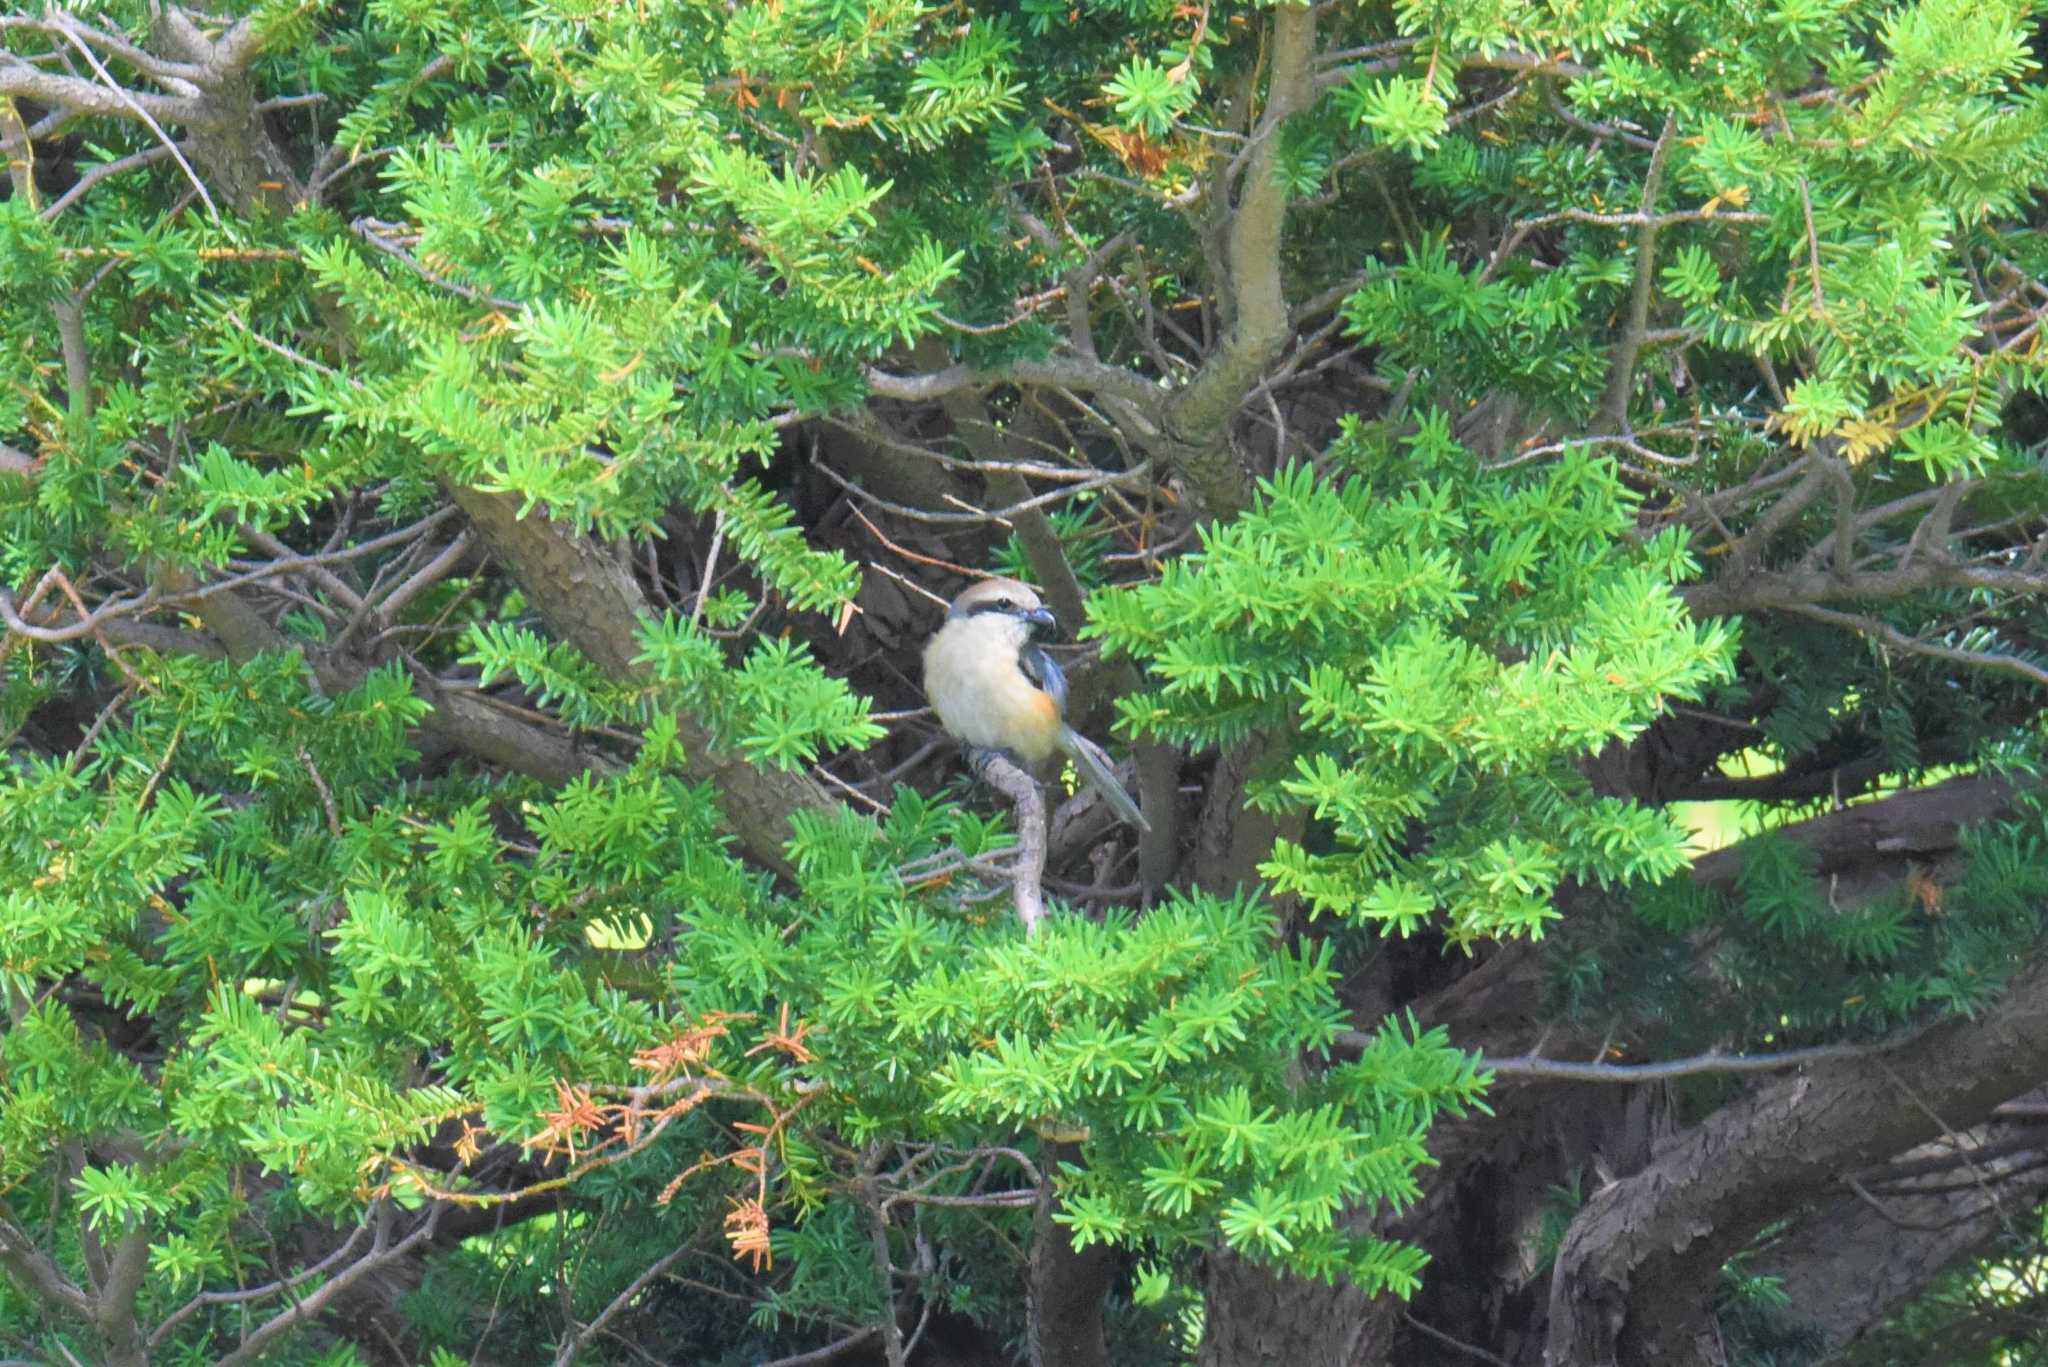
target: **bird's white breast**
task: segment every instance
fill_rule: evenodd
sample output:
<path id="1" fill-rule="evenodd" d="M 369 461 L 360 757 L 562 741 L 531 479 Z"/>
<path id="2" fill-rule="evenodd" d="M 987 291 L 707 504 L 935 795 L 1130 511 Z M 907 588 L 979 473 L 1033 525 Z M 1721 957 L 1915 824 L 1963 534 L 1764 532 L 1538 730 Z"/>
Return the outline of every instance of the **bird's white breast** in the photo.
<path id="1" fill-rule="evenodd" d="M 924 656 L 926 694 L 945 729 L 970 747 L 1011 750 L 1028 763 L 1040 763 L 1055 751 L 1060 723 L 1056 706 L 1018 669 L 1019 652 L 1026 639 L 1026 629 L 1014 620 L 993 613 L 950 619 L 927 645 Z"/>

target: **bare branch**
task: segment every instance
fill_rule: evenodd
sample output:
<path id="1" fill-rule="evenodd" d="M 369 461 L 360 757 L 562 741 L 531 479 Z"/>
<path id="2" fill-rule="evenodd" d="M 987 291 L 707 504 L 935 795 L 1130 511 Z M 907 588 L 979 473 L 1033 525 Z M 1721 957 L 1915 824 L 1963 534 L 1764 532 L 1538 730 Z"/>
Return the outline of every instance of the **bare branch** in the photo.
<path id="1" fill-rule="evenodd" d="M 51 1307 L 82 1317 L 90 1317 L 94 1309 L 88 1293 L 69 1279 L 49 1256 L 11 1219 L 0 1216 L 0 1264 L 20 1286 Z"/>
<path id="2" fill-rule="evenodd" d="M 1661 225 L 1654 211 L 1675 130 L 1676 112 L 1668 113 L 1646 172 L 1641 203 L 1641 221 L 1636 233 L 1634 273 L 1628 317 L 1621 336 L 1616 340 L 1608 379 L 1598 411 L 1600 426 L 1608 430 L 1626 430 L 1636 362 L 1647 328 L 1655 275 L 1656 246 Z"/>
<path id="3" fill-rule="evenodd" d="M 1599 138 L 1616 140 L 1643 150 L 1655 150 L 1657 142 L 1628 127 L 1602 123 L 1586 118 L 1573 111 L 1547 82 L 1546 97 L 1549 108 L 1565 123 Z"/>
<path id="4" fill-rule="evenodd" d="M 1726 577 L 1738 577 L 1748 573 L 1776 535 L 1818 497 L 1829 481 L 1828 474 L 1811 455 L 1800 461 L 1807 472 L 1792 489 L 1778 499 L 1728 553 Z"/>
<path id="5" fill-rule="evenodd" d="M 119 85 L 87 44 L 70 27 L 62 27 L 62 34 L 85 59 L 106 86 L 146 124 L 180 167 L 206 207 L 210 216 L 217 227 L 222 225 L 220 213 L 207 189 L 183 154 L 158 121 L 138 100 L 137 96 Z M 4 71 L 0 71 L 0 78 L 4 78 Z"/>
<path id="6" fill-rule="evenodd" d="M 1640 211 L 1632 213 L 1599 213 L 1573 208 L 1518 222 L 1491 255 L 1480 277 L 1482 282 L 1489 280 L 1529 235 L 1541 229 L 1570 222 L 1612 227 L 1631 227 L 1658 231 L 1682 223 L 1713 223 L 1754 224 L 1768 221 L 1768 216 L 1759 213 L 1702 209 L 1670 211 L 1661 214 Z"/>
<path id="7" fill-rule="evenodd" d="M 427 267 L 402 245 L 378 230 L 384 225 L 367 218 L 358 218 L 350 224 L 351 232 L 366 243 L 397 260 L 422 279 L 438 288 L 463 299 L 505 310 L 522 311 L 526 306 L 524 301 L 500 297 L 453 280 Z"/>
<path id="8" fill-rule="evenodd" d="M 1507 1360 L 1484 1348 L 1461 1340 L 1420 1320 L 1410 1312 L 1403 1311 L 1403 1318 L 1406 1323 L 1429 1338 L 1438 1341 L 1463 1354 L 1500 1367 L 1513 1367 Z"/>
<path id="9" fill-rule="evenodd" d="M 388 621 L 397 615 L 416 597 L 450 574 L 468 553 L 473 543 L 470 532 L 464 531 L 456 536 L 426 564 L 388 592 L 375 605 L 379 614 Z"/>
<path id="10" fill-rule="evenodd" d="M 250 1288 L 229 1292 L 203 1292 L 196 1295 L 163 1320 L 150 1335 L 147 1346 L 153 1352 L 177 1325 L 202 1309 L 212 1305 L 239 1304 L 287 1293 L 304 1282 L 327 1274 L 352 1255 L 355 1248 L 369 1232 L 369 1224 L 357 1226 L 343 1243 L 323 1259 L 291 1276 Z"/>
<path id="11" fill-rule="evenodd" d="M 1144 480 L 1150 474 L 1150 462 L 1146 460 L 1130 471 L 1110 472 L 991 510 L 973 508 L 960 499 L 961 510 L 952 512 L 927 511 L 881 498 L 855 485 L 823 462 L 816 462 L 814 466 L 850 495 L 910 520 L 936 524 L 976 525 L 996 524 L 1006 526 L 1019 515 L 1093 490 Z"/>
<path id="12" fill-rule="evenodd" d="M 148 610 L 158 599 L 158 591 L 152 587 L 137 595 L 109 598 L 81 619 L 60 627 L 43 627 L 32 624 L 21 616 L 11 593 L 0 588 L 0 622 L 15 634 L 43 643 L 59 643 L 77 640 L 96 634 L 114 619 Z"/>
<path id="13" fill-rule="evenodd" d="M 768 1362 L 761 1363 L 761 1367 L 821 1367 L 865 1346 L 881 1333 L 880 1326 L 862 1329 L 817 1349 Z"/>
<path id="14" fill-rule="evenodd" d="M 1043 890 L 1043 873 L 1046 857 L 1047 815 L 1043 793 L 1035 779 L 997 752 L 980 752 L 975 765 L 982 779 L 1010 798 L 1016 812 L 1019 831 L 1018 855 L 1011 869 L 1014 903 L 1027 935 L 1034 934 L 1046 915 Z"/>
<path id="15" fill-rule="evenodd" d="M 2009 674 L 2048 687 L 2048 671 L 2016 657 L 1941 645 L 1910 636 L 1877 619 L 1820 607 L 1812 604 L 1785 604 L 1783 610 L 1869 637 L 1895 649 L 1971 667 Z"/>
<path id="16" fill-rule="evenodd" d="M 204 99 L 112 88 L 78 77 L 44 72 L 11 53 L 0 52 L 0 97 L 18 96 L 56 107 L 67 115 L 90 114 L 136 120 L 145 115 L 151 119 L 189 124 L 204 119 L 208 112 Z"/>
<path id="17" fill-rule="evenodd" d="M 962 364 L 923 374 L 904 377 L 869 367 L 865 377 L 869 390 L 879 397 L 915 402 L 934 400 L 961 389 L 1006 384 L 1053 387 L 1112 395 L 1133 404 L 1148 413 L 1157 412 L 1163 395 L 1150 381 L 1121 367 L 1071 357 L 1032 361 L 1015 361 L 986 370 Z"/>
<path id="18" fill-rule="evenodd" d="M 0 32 L 11 30 L 34 32 L 57 38 L 80 38 L 111 54 L 178 95 L 198 97 L 201 93 L 198 83 L 207 73 L 198 65 L 165 59 L 136 46 L 119 36 L 87 23 L 74 14 L 54 7 L 46 16 L 25 15 L 0 15 Z"/>
<path id="19" fill-rule="evenodd" d="M 102 180 L 118 174 L 152 164 L 178 154 L 179 148 L 170 144 L 161 144 L 124 157 L 93 166 L 84 172 L 74 184 L 42 211 L 42 217 L 47 221 L 55 219 Z"/>
<path id="20" fill-rule="evenodd" d="M 389 1202 L 380 1202 L 370 1218 L 377 1226 L 371 1247 L 352 1263 L 335 1274 L 315 1291 L 285 1308 L 244 1336 L 238 1348 L 219 1359 L 214 1367 L 245 1367 L 259 1360 L 273 1340 L 322 1312 L 340 1295 L 372 1271 L 409 1254 L 414 1248 L 431 1238 L 446 1206 L 437 1201 L 414 1229 L 396 1243 L 389 1242 L 389 1226 L 396 1220 Z"/>
<path id="21" fill-rule="evenodd" d="M 1642 1064 L 1582 1063 L 1533 1057 L 1482 1057 L 1480 1066 L 1504 1078 L 1628 1084 L 1700 1075 L 1739 1075 L 1775 1072 L 1818 1063 L 1870 1056 L 1897 1049 L 1908 1040 L 1902 1039 L 1875 1045 L 1831 1045 L 1761 1054 L 1726 1054 L 1715 1051 L 1687 1058 Z"/>
<path id="22" fill-rule="evenodd" d="M 555 1367 L 569 1367 L 582 1350 L 608 1323 L 629 1306 L 632 1300 L 648 1285 L 663 1274 L 673 1263 L 691 1250 L 688 1243 L 678 1246 L 646 1268 L 599 1312 L 597 1316 L 577 1332 L 572 1325 L 555 1357 Z"/>
<path id="23" fill-rule="evenodd" d="M 1282 127 L 1314 99 L 1315 8 L 1284 1 L 1273 10 L 1270 75 L 1266 103 L 1243 153 L 1244 169 L 1236 204 L 1222 225 L 1223 277 L 1231 305 L 1230 326 L 1221 343 L 1172 403 L 1167 424 L 1175 464 L 1185 473 L 1212 517 L 1228 517 L 1249 503 L 1251 483 L 1229 446 L 1228 424 L 1288 339 L 1289 308 L 1280 263 L 1288 194 L 1280 173 Z M 1220 183 L 1214 192 L 1220 202 L 1228 187 Z"/>

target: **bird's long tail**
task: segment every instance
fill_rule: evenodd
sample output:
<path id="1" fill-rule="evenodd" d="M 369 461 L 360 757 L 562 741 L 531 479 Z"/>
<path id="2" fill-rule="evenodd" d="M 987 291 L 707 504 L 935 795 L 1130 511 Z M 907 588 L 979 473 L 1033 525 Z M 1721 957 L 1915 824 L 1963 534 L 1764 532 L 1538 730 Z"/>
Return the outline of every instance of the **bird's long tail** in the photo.
<path id="1" fill-rule="evenodd" d="M 1070 727 L 1060 727 L 1059 746 L 1073 761 L 1078 771 L 1102 797 L 1120 818 L 1146 831 L 1150 828 L 1141 811 L 1117 778 L 1108 756 L 1102 749 Z"/>

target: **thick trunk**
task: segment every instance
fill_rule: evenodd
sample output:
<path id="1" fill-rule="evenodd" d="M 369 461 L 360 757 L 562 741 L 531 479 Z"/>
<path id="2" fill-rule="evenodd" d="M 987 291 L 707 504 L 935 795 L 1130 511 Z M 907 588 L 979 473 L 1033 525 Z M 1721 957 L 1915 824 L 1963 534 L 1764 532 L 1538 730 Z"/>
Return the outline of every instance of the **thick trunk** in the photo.
<path id="1" fill-rule="evenodd" d="M 2033 1125 L 2020 1130 L 2000 1126 L 1964 1137 L 1969 1147 L 1957 1152 L 1945 1141 L 1860 1178 L 1865 1193 L 1848 1191 L 1820 1202 L 1748 1265 L 1755 1274 L 1780 1278 L 1794 1317 L 1820 1336 L 1824 1361 L 1832 1361 L 1862 1340 L 1905 1303 L 1928 1291 L 1937 1278 L 1962 1260 L 1985 1251 L 2048 1194 L 2047 1142 Z M 1898 1181 L 1887 1173 L 1918 1173 Z"/>
<path id="2" fill-rule="evenodd" d="M 1029 1347 L 1031 1367 L 1110 1367 L 1102 1308 L 1116 1270 L 1115 1251 L 1100 1242 L 1078 1251 L 1072 1246 L 1066 1228 L 1052 1219 L 1058 1204 L 1047 1187 L 1035 1212 L 1029 1268 Z M 1079 1162 L 1079 1146 L 1049 1141 L 1045 1158 L 1048 1175 L 1064 1162 Z"/>
<path id="3" fill-rule="evenodd" d="M 1373 1367 L 1387 1361 L 1395 1320 L 1390 1303 L 1380 1304 L 1350 1282 L 1335 1284 L 1278 1277 L 1225 1251 L 1209 1255 L 1204 1271 L 1205 1325 L 1197 1360 L 1199 1367 L 1260 1367 L 1265 1364 L 1286 1364 L 1290 1367 Z"/>
<path id="4" fill-rule="evenodd" d="M 1593 1195 L 1573 1222 L 1560 1251 L 1552 1290 L 1547 1361 L 1559 1367 L 1601 1364 L 1719 1364 L 1723 1359 L 1711 1315 L 1720 1266 L 1764 1228 L 1834 1184 L 1839 1175 L 1986 1119 L 1995 1106 L 2034 1087 L 2048 1070 L 2048 956 L 2017 973 L 2000 1003 L 1973 1018 L 1946 1021 L 1894 1050 L 1822 1067 L 1768 1085 L 1673 1139 L 1646 1169 Z"/>

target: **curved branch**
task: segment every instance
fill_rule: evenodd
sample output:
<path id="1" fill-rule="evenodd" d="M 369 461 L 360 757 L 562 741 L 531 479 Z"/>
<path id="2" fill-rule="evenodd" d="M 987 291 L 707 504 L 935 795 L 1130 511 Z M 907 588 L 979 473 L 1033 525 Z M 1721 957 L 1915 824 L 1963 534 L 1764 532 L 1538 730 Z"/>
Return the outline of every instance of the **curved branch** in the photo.
<path id="1" fill-rule="evenodd" d="M 239 1304 L 287 1293 L 305 1281 L 324 1275 L 349 1257 L 369 1230 L 368 1224 L 359 1225 L 335 1251 L 311 1266 L 287 1277 L 255 1287 L 229 1292 L 200 1292 L 164 1319 L 148 1337 L 147 1346 L 153 1353 L 176 1326 L 200 1310 L 212 1305 Z"/>
<path id="2" fill-rule="evenodd" d="M 19 1285 L 49 1306 L 82 1317 L 91 1317 L 94 1305 L 85 1290 L 70 1280 L 50 1257 L 11 1219 L 0 1218 L 0 1265 Z"/>
<path id="3" fill-rule="evenodd" d="M 1288 195 L 1280 173 L 1281 127 L 1313 102 L 1316 9 L 1283 1 L 1274 11 L 1270 84 L 1266 103 L 1245 153 L 1240 193 L 1223 229 L 1223 286 L 1234 302 L 1231 325 L 1218 348 L 1171 404 L 1167 426 L 1176 460 L 1212 517 L 1226 518 L 1250 504 L 1251 483 L 1229 446 L 1228 424 L 1287 340 L 1290 310 L 1279 266 Z"/>
<path id="4" fill-rule="evenodd" d="M 88 614 L 66 625 L 53 627 L 36 626 L 22 616 L 11 593 L 0 588 L 0 621 L 14 634 L 43 643 L 64 643 L 95 635 L 116 619 L 138 614 L 152 608 L 160 596 L 154 587 L 136 595 L 108 599 Z"/>
<path id="5" fill-rule="evenodd" d="M 0 52 L 0 97 L 21 96 L 73 113 L 115 117 L 140 122 L 144 115 L 162 121 L 192 125 L 206 120 L 209 112 L 205 99 L 110 88 L 83 78 L 42 71 L 10 53 Z"/>
<path id="6" fill-rule="evenodd" d="M 1018 855 L 1012 869 L 1014 903 L 1027 935 L 1034 934 L 1046 915 L 1042 882 L 1047 850 L 1047 815 L 1043 792 L 1033 778 L 999 752 L 980 752 L 975 763 L 980 776 L 1010 799 L 1016 811 L 1019 833 Z"/>
<path id="7" fill-rule="evenodd" d="M 1062 357 L 1035 361 L 1014 361 L 988 369 L 959 364 L 917 375 L 897 375 L 870 366 L 865 377 L 870 392 L 880 397 L 913 402 L 936 400 L 961 390 L 1003 384 L 1060 388 L 1099 393 L 1125 400 L 1149 415 L 1158 412 L 1163 393 L 1150 381 L 1124 368 L 1076 357 Z"/>
<path id="8" fill-rule="evenodd" d="M 237 1348 L 219 1359 L 214 1367 L 244 1367 L 257 1361 L 273 1340 L 322 1312 L 339 1296 L 367 1274 L 410 1253 L 413 1248 L 432 1237 L 445 1207 L 437 1202 L 414 1230 L 396 1243 L 388 1243 L 388 1224 L 392 1217 L 388 1205 L 372 1216 L 379 1226 L 370 1249 L 312 1293 L 273 1316 L 245 1336 Z"/>
<path id="9" fill-rule="evenodd" d="M 1857 1058 L 1773 1083 L 1666 1143 L 1646 1169 L 1597 1193 L 1576 1217 L 1559 1252 L 1551 1294 L 1548 1361 L 1692 1364 L 1713 1361 L 1712 1302 L 1721 1265 L 1762 1229 L 1849 1169 L 1896 1154 L 1955 1128 L 1973 1126 L 2048 1074 L 2048 956 L 2040 956 L 2015 975 L 2001 1001 L 1975 1018 L 1945 1020 L 1888 1055 Z M 1906 1077 L 1917 1080 L 1915 1092 L 1902 1094 Z"/>
<path id="10" fill-rule="evenodd" d="M 1810 604 L 1790 604 L 1784 610 L 1871 638 L 1895 649 L 1974 668 L 2009 674 L 2037 684 L 2048 685 L 2048 671 L 2017 657 L 1946 646 L 1912 637 L 1875 618 L 1823 608 Z"/>

